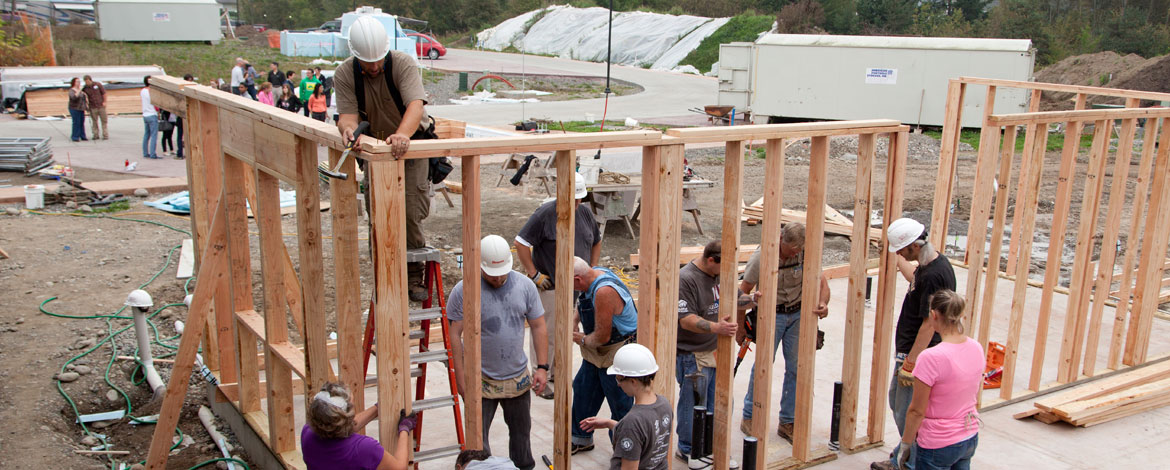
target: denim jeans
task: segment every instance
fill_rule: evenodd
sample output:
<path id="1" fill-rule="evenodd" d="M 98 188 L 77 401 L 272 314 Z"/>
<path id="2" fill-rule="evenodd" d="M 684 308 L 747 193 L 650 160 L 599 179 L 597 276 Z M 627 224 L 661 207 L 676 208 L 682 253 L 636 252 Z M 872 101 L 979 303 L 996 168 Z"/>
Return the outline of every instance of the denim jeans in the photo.
<path id="1" fill-rule="evenodd" d="M 573 424 L 571 431 L 573 444 L 580 445 L 589 445 L 593 443 L 593 433 L 580 430 L 579 423 L 586 418 L 596 416 L 601 407 L 603 400 L 609 403 L 611 419 L 619 421 L 625 416 L 633 405 L 633 397 L 625 394 L 617 384 L 616 377 L 607 373 L 606 369 L 600 368 L 589 362 L 583 360 L 572 384 L 573 390 L 572 412 Z"/>
<path id="2" fill-rule="evenodd" d="M 159 123 L 157 114 L 154 116 L 144 116 L 144 123 L 145 131 L 142 143 L 143 158 L 159 158 L 156 153 Z"/>
<path id="3" fill-rule="evenodd" d="M 693 419 L 693 410 L 695 405 L 694 386 L 692 380 L 686 376 L 699 370 L 695 356 L 692 352 L 677 351 L 676 360 L 676 379 L 680 386 L 680 391 L 675 418 L 679 451 L 685 455 L 690 455 L 691 450 Z M 706 380 L 706 403 L 709 410 L 715 399 L 715 368 L 703 367 L 702 373 Z"/>
<path id="4" fill-rule="evenodd" d="M 85 112 L 80 110 L 68 109 L 72 120 L 71 139 L 73 141 L 85 140 L 86 138 L 84 127 Z"/>
<path id="5" fill-rule="evenodd" d="M 939 449 L 926 449 L 915 445 L 916 455 L 913 468 L 921 470 L 969 470 L 971 460 L 978 444 L 978 436 L 977 434 L 965 440 Z"/>
<path id="6" fill-rule="evenodd" d="M 482 427 L 483 449 L 491 454 L 489 442 L 489 433 L 497 408 L 502 408 L 505 422 L 508 428 L 509 440 L 508 457 L 518 469 L 525 470 L 532 470 L 536 465 L 532 454 L 530 442 L 531 420 L 531 393 L 526 392 L 521 395 L 513 398 L 503 399 L 482 398 Z"/>
<path id="7" fill-rule="evenodd" d="M 177 140 L 177 158 L 181 159 L 184 158 L 184 130 L 183 121 L 181 117 L 176 124 Z"/>
<path id="8" fill-rule="evenodd" d="M 782 352 L 785 363 L 784 377 L 782 389 L 779 417 L 781 423 L 790 423 L 794 421 L 795 415 L 796 385 L 797 362 L 800 318 L 800 311 L 789 314 L 776 314 L 774 345 L 774 352 L 778 349 L 781 342 L 783 342 Z M 753 369 L 749 381 L 748 390 L 744 402 L 743 420 L 752 419 L 753 407 L 755 366 L 759 364 L 753 364 Z"/>
<path id="9" fill-rule="evenodd" d="M 899 432 L 899 437 L 904 433 L 906 417 L 913 393 L 913 386 L 907 387 L 899 384 L 897 372 L 901 369 L 903 363 L 906 356 L 906 353 L 897 353 L 889 390 L 889 404 L 894 416 L 894 420 Z M 890 459 L 896 466 L 901 441 L 899 440 L 893 449 Z M 916 467 L 912 463 L 917 461 L 915 457 L 919 449 L 914 445 L 908 467 L 912 469 Z"/>

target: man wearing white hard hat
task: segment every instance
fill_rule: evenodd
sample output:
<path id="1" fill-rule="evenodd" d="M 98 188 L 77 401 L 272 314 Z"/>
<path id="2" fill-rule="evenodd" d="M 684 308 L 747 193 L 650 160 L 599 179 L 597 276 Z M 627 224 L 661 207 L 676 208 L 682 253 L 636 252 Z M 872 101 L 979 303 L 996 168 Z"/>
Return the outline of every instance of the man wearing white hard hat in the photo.
<path id="1" fill-rule="evenodd" d="M 614 453 L 609 466 L 610 470 L 633 469 L 656 470 L 669 468 L 668 461 L 673 415 L 669 400 L 653 392 L 652 385 L 658 366 L 652 352 L 643 345 L 633 343 L 621 347 L 616 353 L 612 365 L 607 369 L 607 373 L 616 377 L 617 382 L 623 392 L 634 398 L 634 404 L 628 413 L 618 421 L 596 417 L 585 418 L 579 425 L 589 431 L 600 429 L 614 429 L 613 446 Z"/>
<path id="2" fill-rule="evenodd" d="M 930 313 L 930 298 L 937 290 L 956 290 L 955 273 L 948 259 L 940 255 L 927 240 L 927 233 L 923 224 L 911 218 L 900 218 L 891 223 L 887 230 L 890 252 L 898 254 L 898 269 L 910 283 L 902 305 L 895 332 L 895 373 L 891 381 L 889 392 L 889 401 L 899 433 L 904 433 L 907 412 L 913 395 L 914 378 L 912 374 L 917 357 L 923 350 L 940 342 L 941 338 L 933 329 L 927 319 Z M 872 470 L 898 469 L 899 446 L 895 446 L 889 460 L 885 460 L 871 463 Z M 910 461 L 915 461 L 912 454 Z"/>
<path id="3" fill-rule="evenodd" d="M 555 311 L 555 302 L 556 232 L 557 218 L 556 201 L 552 200 L 541 205 L 530 217 L 515 238 L 514 243 L 521 266 L 541 291 L 540 298 L 546 312 L 552 313 L 548 318 L 549 330 L 554 332 L 557 321 L 569 321 L 575 313 Z M 587 260 L 592 265 L 598 265 L 601 251 L 599 227 L 590 209 L 580 203 L 588 195 L 584 177 L 576 172 L 575 179 L 574 256 Z M 549 335 L 545 343 L 533 342 L 532 349 L 546 348 L 548 357 L 553 358 L 554 335 Z M 539 397 L 553 399 L 553 390 L 550 385 Z M 556 363 L 550 363 L 549 378 L 555 379 Z"/>
<path id="4" fill-rule="evenodd" d="M 525 322 L 529 325 L 533 337 L 544 342 L 547 335 L 544 312 L 534 282 L 513 270 L 513 260 L 508 242 L 498 235 L 487 235 L 481 242 L 481 340 L 481 380 L 477 383 L 466 383 L 464 377 L 462 333 L 464 281 L 460 281 L 452 290 L 447 304 L 451 343 L 458 389 L 462 395 L 466 386 L 479 386 L 482 390 L 482 431 L 484 450 L 490 452 L 489 432 L 497 407 L 502 408 L 504 418 L 509 430 L 509 458 L 521 470 L 531 470 L 535 465 L 530 443 L 531 417 L 531 390 L 540 393 L 547 384 L 547 356 L 543 350 L 536 351 L 537 370 L 530 374 L 524 348 Z"/>
<path id="5" fill-rule="evenodd" d="M 410 55 L 391 49 L 391 39 L 382 23 L 370 16 L 360 16 L 348 30 L 348 41 L 352 57 L 342 62 L 335 71 L 333 81 L 337 98 L 338 128 L 347 143 L 355 138 L 353 133 L 361 121 L 370 122 L 369 135 L 390 144 L 393 156 L 400 156 L 409 149 L 411 139 L 430 138 L 434 132 L 426 132 L 432 123 L 425 110 L 426 97 L 421 78 L 414 60 Z M 432 186 L 428 173 L 429 164 L 427 159 L 413 159 L 405 161 L 405 201 L 407 249 L 425 248 L 426 242 L 420 222 L 429 215 Z M 423 283 L 423 263 L 412 263 L 408 268 L 410 299 L 418 302 L 427 298 L 427 291 Z"/>

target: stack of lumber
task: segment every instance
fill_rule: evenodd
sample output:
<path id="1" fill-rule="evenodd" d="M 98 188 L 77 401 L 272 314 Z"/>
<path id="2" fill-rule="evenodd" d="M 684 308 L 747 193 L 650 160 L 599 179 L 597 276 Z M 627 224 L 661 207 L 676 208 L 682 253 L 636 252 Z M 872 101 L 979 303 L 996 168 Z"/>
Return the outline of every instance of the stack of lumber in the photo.
<path id="1" fill-rule="evenodd" d="M 43 88 L 27 90 L 24 95 L 29 115 L 38 117 L 55 116 L 68 117 L 68 88 Z M 109 115 L 122 114 L 138 114 L 142 112 L 140 92 L 142 86 L 126 87 L 115 87 L 110 85 L 106 87 L 106 110 Z"/>
<path id="2" fill-rule="evenodd" d="M 1170 404 L 1170 361 L 1162 361 L 1157 363 L 1138 368 L 1043 397 L 1034 403 L 1036 408 L 1013 416 L 1020 419 L 1030 416 L 1049 424 L 1061 420 L 1077 426 L 1086 427 L 1145 412 Z"/>
<path id="3" fill-rule="evenodd" d="M 825 222 L 824 229 L 826 234 L 831 234 L 847 236 L 851 236 L 853 232 L 853 221 L 835 209 L 825 204 Z M 756 225 L 762 222 L 764 216 L 763 197 L 752 204 L 743 206 L 742 220 L 749 225 Z M 781 223 L 797 222 L 805 224 L 807 220 L 807 212 L 789 209 L 781 209 Z M 881 238 L 881 228 L 870 228 L 870 240 L 876 244 Z"/>
<path id="4" fill-rule="evenodd" d="M 0 137 L 0 171 L 19 171 L 31 176 L 39 170 L 53 164 L 53 154 L 49 138 Z"/>

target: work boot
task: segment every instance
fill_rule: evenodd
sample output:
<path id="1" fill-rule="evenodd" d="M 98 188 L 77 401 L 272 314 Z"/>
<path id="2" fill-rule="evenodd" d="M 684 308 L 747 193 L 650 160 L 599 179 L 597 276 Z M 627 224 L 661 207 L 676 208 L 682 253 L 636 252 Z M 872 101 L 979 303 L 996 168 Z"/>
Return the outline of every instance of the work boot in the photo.
<path id="1" fill-rule="evenodd" d="M 409 299 L 412 301 L 419 302 L 423 301 L 429 298 L 429 294 L 421 279 L 414 280 L 410 280 L 408 284 Z"/>
<path id="2" fill-rule="evenodd" d="M 740 428 L 742 433 L 746 436 L 751 436 L 752 432 L 752 421 L 750 418 L 746 418 L 741 421 L 741 426 Z"/>
<path id="3" fill-rule="evenodd" d="M 794 423 L 780 423 L 778 426 L 777 432 L 779 436 L 787 441 L 791 444 L 793 440 L 792 435 L 793 435 Z"/>
<path id="4" fill-rule="evenodd" d="M 572 444 L 571 447 L 570 455 L 575 455 L 579 453 L 586 452 L 594 450 L 595 446 L 592 444 L 586 444 L 582 445 L 578 444 Z"/>
<path id="5" fill-rule="evenodd" d="M 888 460 L 877 461 L 870 464 L 870 470 L 900 470 L 894 465 Z"/>

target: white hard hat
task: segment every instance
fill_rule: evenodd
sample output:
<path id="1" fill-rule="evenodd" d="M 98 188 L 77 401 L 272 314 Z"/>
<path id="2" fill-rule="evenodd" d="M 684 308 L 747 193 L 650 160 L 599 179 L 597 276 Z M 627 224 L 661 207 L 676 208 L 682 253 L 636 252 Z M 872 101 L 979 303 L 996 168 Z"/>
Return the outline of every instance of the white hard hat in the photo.
<path id="1" fill-rule="evenodd" d="M 925 228 L 923 224 L 911 218 L 900 218 L 891 223 L 887 230 L 887 234 L 889 242 L 889 252 L 896 252 L 906 247 L 923 235 Z"/>
<path id="2" fill-rule="evenodd" d="M 608 375 L 621 375 L 625 377 L 642 377 L 655 373 L 658 369 L 658 365 L 651 351 L 641 344 L 633 343 L 622 346 L 615 354 L 612 365 L 607 370 Z"/>
<path id="3" fill-rule="evenodd" d="M 492 276 L 501 276 L 506 275 L 512 270 L 513 264 L 513 260 L 511 250 L 507 241 L 499 235 L 488 235 L 481 240 L 481 267 L 485 274 Z"/>
<path id="4" fill-rule="evenodd" d="M 587 189 L 585 180 L 584 176 L 579 173 L 575 173 L 575 199 L 584 199 L 587 195 Z"/>
<path id="5" fill-rule="evenodd" d="M 391 44 L 384 25 L 371 16 L 360 16 L 349 29 L 348 34 L 349 47 L 353 56 L 364 62 L 375 62 L 384 58 L 390 50 Z"/>
<path id="6" fill-rule="evenodd" d="M 152 306 L 153 302 L 151 296 L 145 290 L 137 289 L 130 292 L 125 302 L 125 305 L 132 307 L 148 308 Z"/>

